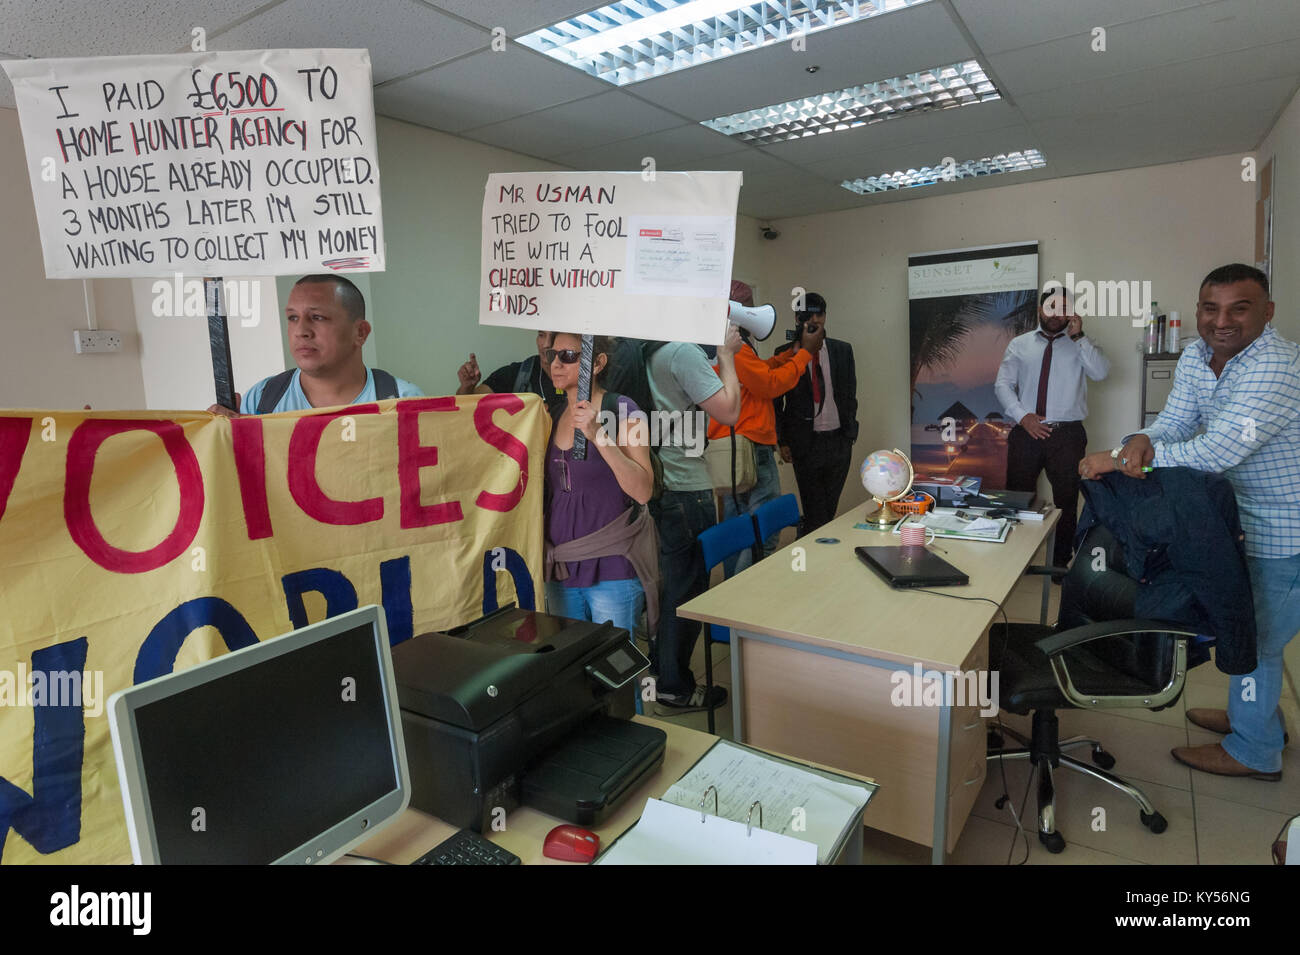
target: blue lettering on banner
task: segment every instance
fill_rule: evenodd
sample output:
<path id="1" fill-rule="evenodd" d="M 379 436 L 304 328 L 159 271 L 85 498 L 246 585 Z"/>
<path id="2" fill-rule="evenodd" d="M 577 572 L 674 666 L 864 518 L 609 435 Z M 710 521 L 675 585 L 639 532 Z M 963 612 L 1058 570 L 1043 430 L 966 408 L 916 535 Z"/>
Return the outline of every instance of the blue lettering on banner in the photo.
<path id="1" fill-rule="evenodd" d="M 519 607 L 526 610 L 536 610 L 536 603 L 532 580 L 526 562 L 517 552 L 510 548 L 503 547 L 499 550 L 504 552 L 506 567 L 513 580 Z M 495 548 L 489 550 L 484 554 L 483 565 L 483 598 L 482 611 L 484 616 L 496 611 L 499 607 L 496 583 L 496 573 L 492 566 Z"/>
<path id="2" fill-rule="evenodd" d="M 355 588 L 345 575 L 340 572 L 325 568 L 313 568 L 307 570 L 286 574 L 282 579 L 290 620 L 294 628 L 306 627 L 309 623 L 303 598 L 306 592 L 319 592 L 326 600 L 326 618 L 356 609 L 359 605 Z"/>
<path id="3" fill-rule="evenodd" d="M 32 706 L 34 719 L 32 796 L 0 776 L 0 855 L 11 827 L 41 854 L 49 854 L 74 844 L 80 839 L 82 794 L 81 781 L 85 735 L 84 713 L 81 702 L 64 700 L 64 705 Z M 36 651 L 31 656 L 32 672 L 76 672 L 84 670 L 88 647 L 87 639 L 83 637 Z"/>
<path id="4" fill-rule="evenodd" d="M 219 632 L 228 649 L 232 651 L 257 644 L 258 638 L 241 613 L 225 600 L 217 597 L 201 597 L 187 601 L 165 615 L 153 628 L 143 642 L 137 655 L 132 681 L 137 685 L 172 672 L 180 649 L 190 634 L 201 627 L 211 626 Z"/>
<path id="5" fill-rule="evenodd" d="M 381 600 L 385 614 L 390 646 L 394 646 L 412 637 L 414 633 L 414 617 L 411 596 L 411 577 L 410 556 L 386 560 L 380 564 Z"/>

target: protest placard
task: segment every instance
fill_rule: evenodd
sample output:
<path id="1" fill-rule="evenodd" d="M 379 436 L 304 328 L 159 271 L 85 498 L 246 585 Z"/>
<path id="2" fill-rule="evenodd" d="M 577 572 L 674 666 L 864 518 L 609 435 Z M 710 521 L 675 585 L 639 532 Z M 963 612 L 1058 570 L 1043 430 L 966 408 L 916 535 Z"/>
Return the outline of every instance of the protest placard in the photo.
<path id="1" fill-rule="evenodd" d="M 261 51 L 4 61 L 15 91 L 48 278 L 73 278 L 235 274 L 258 275 L 384 270 L 384 251 L 369 52 L 362 50 L 270 50 Z"/>
<path id="2" fill-rule="evenodd" d="M 738 172 L 658 172 L 648 177 L 640 172 L 495 173 L 487 178 L 483 211 L 480 299 L 480 324 L 716 344 L 724 339 L 734 249 L 735 213 L 742 175 Z"/>

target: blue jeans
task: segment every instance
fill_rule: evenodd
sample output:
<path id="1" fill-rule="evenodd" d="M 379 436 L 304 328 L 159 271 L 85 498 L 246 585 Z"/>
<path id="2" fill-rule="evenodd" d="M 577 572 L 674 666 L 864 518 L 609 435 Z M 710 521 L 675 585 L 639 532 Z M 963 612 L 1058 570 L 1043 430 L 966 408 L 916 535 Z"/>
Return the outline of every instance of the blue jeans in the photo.
<path id="1" fill-rule="evenodd" d="M 554 615 L 575 619 L 600 623 L 608 621 L 634 635 L 640 627 L 640 618 L 644 605 L 644 591 L 638 578 L 602 581 L 588 587 L 568 587 L 558 581 L 547 581 L 546 588 L 548 612 Z"/>
<path id="2" fill-rule="evenodd" d="M 701 628 L 700 622 L 677 617 L 678 606 L 707 591 L 709 579 L 698 537 L 705 530 L 716 523 L 713 490 L 695 491 L 665 490 L 658 501 L 651 501 L 650 508 L 658 529 L 661 582 L 660 614 L 657 643 L 658 694 L 674 696 L 690 696 L 696 685 L 690 666 L 691 656 Z"/>
<path id="3" fill-rule="evenodd" d="M 1283 650 L 1300 628 L 1300 558 L 1300 554 L 1278 559 L 1248 558 L 1257 627 L 1257 667 L 1249 675 L 1231 677 L 1227 712 L 1232 731 L 1223 741 L 1222 746 L 1237 761 L 1258 772 L 1276 772 L 1282 769 L 1283 725 L 1279 704 L 1283 681 Z"/>
<path id="4" fill-rule="evenodd" d="M 768 446 L 755 444 L 756 468 L 757 483 L 750 491 L 737 495 L 742 509 L 741 513 L 754 514 L 762 504 L 781 496 L 781 485 L 774 449 Z M 724 575 L 728 578 L 750 566 L 752 562 L 752 552 L 747 551 L 727 558 L 723 561 Z M 775 551 L 779 536 L 779 530 L 763 541 L 763 557 L 769 556 Z M 724 497 L 724 519 L 735 517 L 737 513 L 732 496 L 728 492 Z"/>

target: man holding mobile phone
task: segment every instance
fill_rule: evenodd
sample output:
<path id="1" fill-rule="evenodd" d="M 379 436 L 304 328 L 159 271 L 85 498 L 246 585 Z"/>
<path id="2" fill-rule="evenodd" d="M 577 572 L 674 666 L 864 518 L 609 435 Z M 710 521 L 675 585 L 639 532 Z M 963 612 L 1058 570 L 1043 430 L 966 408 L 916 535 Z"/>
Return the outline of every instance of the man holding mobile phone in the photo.
<path id="1" fill-rule="evenodd" d="M 1035 492 L 1040 472 L 1046 470 L 1055 503 L 1062 513 L 1055 535 L 1054 565 L 1067 566 L 1072 555 L 1079 494 L 1078 464 L 1086 453 L 1087 434 L 1082 421 L 1087 415 L 1087 379 L 1103 380 L 1111 368 L 1107 357 L 1086 337 L 1067 290 L 1058 286 L 1042 292 L 1038 312 L 1038 329 L 1012 339 L 1006 348 L 995 383 L 995 392 L 1009 421 L 1019 422 L 1008 437 L 1006 489 Z"/>

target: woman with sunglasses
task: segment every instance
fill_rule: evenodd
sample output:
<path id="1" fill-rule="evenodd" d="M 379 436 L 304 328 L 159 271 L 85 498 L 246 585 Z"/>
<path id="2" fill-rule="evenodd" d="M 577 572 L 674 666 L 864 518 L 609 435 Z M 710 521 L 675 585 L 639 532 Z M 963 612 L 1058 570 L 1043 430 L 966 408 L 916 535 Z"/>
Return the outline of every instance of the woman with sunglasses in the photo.
<path id="1" fill-rule="evenodd" d="M 643 605 L 649 619 L 649 633 L 654 634 L 658 615 L 658 545 L 653 522 L 645 505 L 653 494 L 653 480 L 647 424 L 633 400 L 617 394 L 607 397 L 603 384 L 616 340 L 602 336 L 594 337 L 591 400 L 577 401 L 582 338 L 576 334 L 558 333 L 544 357 L 552 382 L 567 396 L 563 405 L 554 407 L 555 423 L 546 453 L 546 589 L 549 613 L 573 619 L 606 622 L 635 633 Z M 575 428 L 587 437 L 585 459 L 573 459 Z M 602 421 L 601 411 L 617 415 L 616 422 Z"/>

